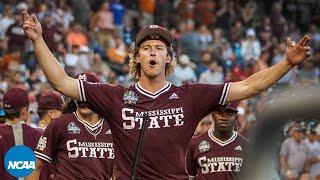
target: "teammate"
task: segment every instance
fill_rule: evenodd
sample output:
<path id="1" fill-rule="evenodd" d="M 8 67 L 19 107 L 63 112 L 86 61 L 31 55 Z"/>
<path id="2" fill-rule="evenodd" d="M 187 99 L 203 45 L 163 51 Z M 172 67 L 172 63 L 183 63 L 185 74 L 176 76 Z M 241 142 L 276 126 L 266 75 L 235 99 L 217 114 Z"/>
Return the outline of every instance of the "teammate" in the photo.
<path id="1" fill-rule="evenodd" d="M 28 119 L 30 115 L 28 109 L 29 105 L 29 101 L 27 92 L 23 89 L 18 87 L 14 87 L 4 94 L 3 101 L 3 105 L 5 112 L 6 119 L 6 123 L 0 125 L 0 180 L 14 180 L 18 178 L 12 176 L 5 170 L 4 163 L 4 159 L 7 151 L 12 147 L 18 145 L 24 145 L 30 147 L 33 151 L 41 135 L 39 131 L 33 128 L 25 123 Z"/>
<path id="2" fill-rule="evenodd" d="M 61 116 L 63 108 L 63 102 L 62 97 L 55 93 L 49 93 L 40 97 L 39 101 L 38 102 L 38 112 L 40 119 L 38 126 L 38 128 L 44 131 L 44 130 L 51 121 L 53 119 L 58 118 Z"/>
<path id="3" fill-rule="evenodd" d="M 41 96 L 38 102 L 38 114 L 40 118 L 39 124 L 37 129 L 43 133 L 46 128 L 53 118 L 54 119 L 58 118 L 61 116 L 64 104 L 61 96 L 56 93 L 49 93 Z M 42 168 L 40 175 L 40 180 L 46 180 L 51 178 L 54 176 L 53 167 L 51 164 L 44 164 Z"/>
<path id="4" fill-rule="evenodd" d="M 113 169 L 114 153 L 111 131 L 106 122 L 95 113 L 89 109 L 87 104 L 72 101 L 66 108 L 70 113 L 64 114 L 59 118 L 52 121 L 47 127 L 43 135 L 39 140 L 35 153 L 37 158 L 36 165 L 36 170 L 26 179 L 38 179 L 44 163 L 52 163 L 54 170 L 54 179 L 111 179 Z M 82 73 L 75 78 L 94 83 L 100 82 L 95 75 L 87 73 Z M 72 105 L 72 102 L 76 103 L 76 106 Z"/>
<path id="5" fill-rule="evenodd" d="M 187 155 L 187 168 L 189 176 L 189 179 L 210 179 L 229 180 L 240 179 L 240 171 L 244 163 L 245 152 L 247 148 L 248 144 L 247 140 L 235 131 L 234 130 L 235 121 L 237 120 L 237 114 L 236 103 L 231 103 L 227 106 L 222 106 L 212 113 L 214 124 L 214 129 L 210 129 L 207 133 L 201 135 L 193 138 L 190 143 Z"/>
<path id="6" fill-rule="evenodd" d="M 48 48 L 42 37 L 42 28 L 35 15 L 30 15 L 25 10 L 22 14 L 24 33 L 32 40 L 37 58 L 43 70 L 54 89 L 71 98 L 88 103 L 93 110 L 105 118 L 110 125 L 114 137 L 116 159 L 115 164 L 117 168 L 117 179 L 129 179 L 135 156 L 135 152 L 138 142 L 138 137 L 145 114 L 147 115 L 147 123 L 139 165 L 137 169 L 137 179 L 184 179 L 188 178 L 185 168 L 185 157 L 188 144 L 199 121 L 204 117 L 215 110 L 219 104 L 224 105 L 236 100 L 248 98 L 260 93 L 275 83 L 292 68 L 304 60 L 310 55 L 309 36 L 305 36 L 295 45 L 289 38 L 287 42 L 286 57 L 279 63 L 269 68 L 257 73 L 245 80 L 237 82 L 218 85 L 202 84 L 187 84 L 177 88 L 166 81 L 166 76 L 172 72 L 174 63 L 172 43 L 172 37 L 167 30 L 156 25 L 150 25 L 140 30 L 135 41 L 135 49 L 130 64 L 132 75 L 139 81 L 128 88 L 116 85 L 95 83 L 90 83 L 69 77 Z"/>

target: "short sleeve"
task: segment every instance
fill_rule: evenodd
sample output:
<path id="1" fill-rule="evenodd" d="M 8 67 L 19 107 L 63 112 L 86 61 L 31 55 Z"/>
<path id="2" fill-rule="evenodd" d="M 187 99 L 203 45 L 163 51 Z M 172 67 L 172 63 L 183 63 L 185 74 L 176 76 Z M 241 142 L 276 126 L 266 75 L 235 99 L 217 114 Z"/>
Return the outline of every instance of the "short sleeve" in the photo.
<path id="1" fill-rule="evenodd" d="M 187 170 L 189 178 L 190 179 L 195 179 L 196 174 L 197 172 L 197 168 L 196 161 L 194 157 L 194 150 L 192 144 L 190 143 L 187 151 L 186 160 Z"/>
<path id="2" fill-rule="evenodd" d="M 114 107 L 114 100 L 115 96 L 120 94 L 122 88 L 119 86 L 114 85 L 110 84 L 92 83 L 86 81 L 78 80 L 78 88 L 80 96 L 80 101 L 88 103 L 93 110 L 99 114 L 104 114 L 105 112 L 110 113 L 112 110 L 113 105 Z"/>
<path id="3" fill-rule="evenodd" d="M 190 84 L 189 89 L 191 102 L 188 102 L 194 104 L 193 110 L 194 116 L 195 117 L 199 120 L 200 120 L 207 115 L 212 112 L 216 109 L 218 105 L 225 105 L 227 97 L 230 87 L 231 83 L 227 83 L 218 85 L 206 84 Z"/>
<path id="4" fill-rule="evenodd" d="M 49 163 L 51 163 L 55 153 L 57 152 L 59 147 L 59 143 L 62 138 L 61 139 L 61 135 L 60 130 L 62 129 L 58 127 L 58 121 L 60 121 L 60 119 L 57 119 L 53 121 L 48 125 L 43 134 L 39 139 L 39 140 L 34 152 L 36 157 Z"/>
<path id="5" fill-rule="evenodd" d="M 288 142 L 290 141 L 287 140 L 285 141 L 284 142 L 281 147 L 280 151 L 280 155 L 286 157 L 288 156 L 288 144 L 289 146 Z"/>

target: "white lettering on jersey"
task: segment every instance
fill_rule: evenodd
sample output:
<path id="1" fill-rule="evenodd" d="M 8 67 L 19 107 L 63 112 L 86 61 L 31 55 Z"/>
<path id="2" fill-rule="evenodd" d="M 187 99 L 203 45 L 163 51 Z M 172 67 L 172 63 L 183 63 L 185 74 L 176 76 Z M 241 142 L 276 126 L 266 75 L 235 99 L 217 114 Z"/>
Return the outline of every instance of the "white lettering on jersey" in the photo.
<path id="1" fill-rule="evenodd" d="M 69 158 L 78 158 L 79 156 L 83 158 L 87 158 L 87 157 L 91 158 L 95 158 L 104 159 L 102 158 L 114 159 L 115 156 L 114 155 L 113 143 L 99 142 L 77 142 L 77 139 L 72 139 L 74 140 L 68 140 L 66 144 L 67 145 L 68 155 Z"/>
<path id="2" fill-rule="evenodd" d="M 184 118 L 183 106 L 179 108 L 175 108 L 162 110 L 149 111 L 145 112 L 134 112 L 134 110 L 129 108 L 123 108 L 122 110 L 123 128 L 127 130 L 130 130 L 135 128 L 137 123 L 138 128 L 141 129 L 144 115 L 145 114 L 148 116 L 149 126 L 146 128 L 151 129 L 155 129 L 173 127 L 171 126 L 177 127 L 185 125 L 183 120 Z"/>
<path id="3" fill-rule="evenodd" d="M 71 147 L 73 143 L 74 144 L 76 145 L 77 144 L 77 140 L 75 139 L 71 140 L 68 140 L 66 144 L 67 144 L 68 154 L 69 158 L 77 158 L 79 155 L 79 151 L 77 147 Z"/>
<path id="4" fill-rule="evenodd" d="M 45 151 L 44 150 L 46 147 L 47 141 L 47 137 L 45 137 L 41 136 L 38 142 L 37 149 L 41 151 Z"/>
<path id="5" fill-rule="evenodd" d="M 133 129 L 135 126 L 135 118 L 132 116 L 126 116 L 126 112 L 129 112 L 131 115 L 134 111 L 132 110 L 134 109 L 124 108 L 122 110 L 122 118 L 125 122 L 123 124 L 123 128 L 126 129 Z"/>
<path id="6" fill-rule="evenodd" d="M 204 174 L 212 173 L 217 172 L 239 172 L 243 162 L 243 158 L 233 157 L 218 157 L 208 158 L 205 156 L 198 158 L 198 163 L 201 168 L 201 173 Z"/>

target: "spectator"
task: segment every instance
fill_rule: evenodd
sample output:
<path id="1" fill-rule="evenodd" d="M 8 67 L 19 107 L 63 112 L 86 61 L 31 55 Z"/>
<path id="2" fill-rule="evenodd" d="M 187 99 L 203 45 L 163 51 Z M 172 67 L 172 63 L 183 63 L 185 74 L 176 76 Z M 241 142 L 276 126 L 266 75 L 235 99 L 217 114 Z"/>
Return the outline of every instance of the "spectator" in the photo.
<path id="1" fill-rule="evenodd" d="M 76 22 L 75 21 L 72 25 L 71 30 L 67 35 L 66 39 L 69 47 L 76 46 L 80 47 L 81 46 L 87 46 L 88 44 L 88 40 L 86 34 L 82 32 L 82 28 L 80 24 Z"/>
<path id="2" fill-rule="evenodd" d="M 187 54 L 190 58 L 192 62 L 197 64 L 197 66 L 200 62 L 201 46 L 200 38 L 199 34 L 195 31 L 195 25 L 193 20 L 188 20 L 186 24 L 186 31 L 184 32 L 182 32 L 181 38 L 179 42 L 179 48 L 181 48 L 182 53 Z"/>
<path id="3" fill-rule="evenodd" d="M 184 54 L 179 57 L 179 59 L 178 64 L 172 76 L 173 80 L 173 82 L 176 86 L 180 86 L 188 82 L 196 82 L 197 80 L 196 74 L 192 68 L 193 65 L 192 65 L 188 56 L 189 55 Z"/>
<path id="4" fill-rule="evenodd" d="M 311 129 L 308 135 L 307 143 L 308 143 L 310 150 L 310 152 L 308 158 L 308 162 L 309 178 L 312 179 L 316 179 L 316 180 L 320 178 L 320 157 L 319 159 L 320 151 L 320 144 L 319 140 L 320 134 L 319 129 L 316 128 L 318 127 L 315 127 Z M 316 126 L 319 126 L 320 128 L 319 124 Z"/>
<path id="5" fill-rule="evenodd" d="M 282 40 L 283 37 L 285 32 L 286 24 L 286 20 L 282 13 L 282 8 L 280 3 L 276 2 L 273 5 L 270 17 L 271 17 L 271 21 L 273 33 L 277 38 L 278 40 Z"/>
<path id="6" fill-rule="evenodd" d="M 18 8 L 15 13 L 14 15 L 15 23 L 9 26 L 6 32 L 6 35 L 8 38 L 9 49 L 13 47 L 17 47 L 22 53 L 25 49 L 26 42 L 27 40 L 22 27 L 22 21 L 20 17 L 19 10 Z M 19 7 L 22 8 L 24 7 Z"/>
<path id="7" fill-rule="evenodd" d="M 122 29 L 123 23 L 123 18 L 125 14 L 125 8 L 120 2 L 120 0 L 116 0 L 111 3 L 111 5 L 110 9 L 113 14 L 114 19 L 114 23 L 118 28 L 120 30 Z"/>
<path id="8" fill-rule="evenodd" d="M 309 151 L 308 145 L 303 140 L 303 135 L 302 128 L 298 125 L 294 125 L 289 131 L 290 137 L 286 139 L 283 143 L 281 147 L 280 155 L 281 175 L 283 177 L 289 180 L 299 179 L 299 178 L 303 172 L 307 159 Z"/>
<path id="9" fill-rule="evenodd" d="M 199 33 L 200 44 L 201 48 L 200 46 L 201 51 L 206 51 L 204 50 L 208 49 L 208 45 L 212 42 L 212 36 L 210 32 L 207 27 L 208 26 L 203 25 L 201 26 L 200 27 L 198 31 Z"/>
<path id="10" fill-rule="evenodd" d="M 15 19 L 13 17 L 12 11 L 10 6 L 9 4 L 5 4 L 3 8 L 2 16 L 0 16 L 0 37 L 2 38 L 4 37 L 7 30 L 11 25 L 15 23 Z"/>
<path id="11" fill-rule="evenodd" d="M 315 68 L 312 61 L 305 61 L 307 62 L 302 63 L 302 67 L 299 71 L 298 69 L 297 76 L 298 80 L 302 86 L 306 86 L 315 85 L 319 83 L 319 79 L 318 78 L 319 74 L 319 70 Z"/>
<path id="12" fill-rule="evenodd" d="M 269 51 L 263 51 L 261 54 L 260 58 L 259 59 L 256 63 L 255 65 L 254 63 L 254 73 L 258 72 L 264 69 L 267 69 L 269 67 L 268 63 L 270 59 L 270 56 Z"/>
<path id="13" fill-rule="evenodd" d="M 44 26 L 42 27 L 43 29 L 43 35 L 44 39 L 47 43 L 50 50 L 54 52 L 58 51 L 57 50 L 57 46 L 58 44 L 62 39 L 62 34 L 60 33 L 58 28 L 54 25 L 54 22 L 52 18 L 52 14 L 48 13 L 46 13 L 45 15 L 44 13 L 43 22 Z"/>
<path id="14" fill-rule="evenodd" d="M 111 11 L 110 10 L 110 3 L 108 1 L 104 1 L 101 6 L 99 12 L 98 10 L 97 15 L 96 24 L 98 29 L 101 30 L 113 30 L 115 28 L 114 25 L 114 17 Z"/>
<path id="15" fill-rule="evenodd" d="M 241 47 L 241 53 L 246 67 L 247 66 L 250 64 L 252 65 L 256 63 L 256 62 L 259 58 L 261 53 L 261 47 L 260 43 L 256 38 L 256 34 L 254 29 L 253 28 L 249 28 L 246 32 L 246 39 L 242 42 Z"/>
<path id="16" fill-rule="evenodd" d="M 224 82 L 224 77 L 222 67 L 217 64 L 219 63 L 215 60 L 214 60 L 209 64 L 209 68 L 205 71 L 200 74 L 199 82 L 201 83 L 210 84 L 220 84 Z"/>
<path id="17" fill-rule="evenodd" d="M 147 25 L 154 24 L 154 18 L 153 14 L 155 10 L 155 4 L 156 4 L 155 0 L 139 0 L 139 8 L 141 13 L 140 26 L 142 27 Z"/>

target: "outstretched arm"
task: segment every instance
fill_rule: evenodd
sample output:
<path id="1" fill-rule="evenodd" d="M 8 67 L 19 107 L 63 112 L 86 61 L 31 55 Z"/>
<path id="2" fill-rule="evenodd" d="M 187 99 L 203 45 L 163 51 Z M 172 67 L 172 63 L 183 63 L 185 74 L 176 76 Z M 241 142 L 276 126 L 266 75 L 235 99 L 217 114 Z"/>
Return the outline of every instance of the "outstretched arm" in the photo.
<path id="1" fill-rule="evenodd" d="M 79 100 L 79 95 L 77 83 L 78 81 L 68 76 L 60 64 L 51 52 L 44 41 L 42 34 L 42 28 L 40 23 L 34 14 L 30 15 L 25 10 L 22 13 L 23 24 L 23 28 L 25 33 L 28 38 L 32 40 L 35 49 L 35 53 L 37 57 L 38 61 L 42 68 L 47 78 L 51 84 L 54 89 L 60 92 L 65 95 L 74 99 Z"/>
<path id="2" fill-rule="evenodd" d="M 296 65 L 300 63 L 306 59 L 310 56 L 310 46 L 308 46 L 310 40 L 309 36 L 305 35 L 296 45 L 289 37 L 287 40 L 286 52 L 285 57 L 282 61 L 275 65 L 271 67 L 261 71 L 254 74 L 248 78 L 242 81 L 232 83 L 228 94 L 226 102 L 228 103 L 233 101 L 238 100 L 249 98 L 254 96 L 260 93 L 268 88 L 274 84 L 279 80 L 287 73 Z"/>

